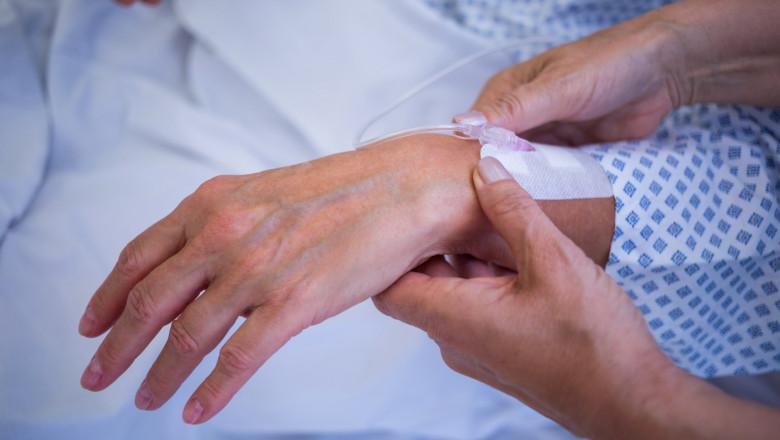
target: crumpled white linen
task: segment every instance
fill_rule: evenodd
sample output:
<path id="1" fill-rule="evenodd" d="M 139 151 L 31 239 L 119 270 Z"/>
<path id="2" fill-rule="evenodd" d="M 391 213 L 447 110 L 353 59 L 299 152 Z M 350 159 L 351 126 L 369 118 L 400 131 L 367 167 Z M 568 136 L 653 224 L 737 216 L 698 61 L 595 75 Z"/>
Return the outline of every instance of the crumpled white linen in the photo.
<path id="1" fill-rule="evenodd" d="M 19 220 L 26 210 L 43 177 L 49 146 L 48 120 L 35 50 L 27 32 L 36 27 L 34 23 L 25 22 L 24 17 L 9 0 L 0 0 L 0 95 L 0 243 L 11 224 Z M 32 9 L 40 7 L 39 2 L 25 5 Z"/>
<path id="2" fill-rule="evenodd" d="M 46 109 L 50 116 L 50 150 L 46 175 L 36 194 L 41 169 L 32 167 L 25 188 L 25 215 L 6 232 L 0 253 L 0 437 L 19 438 L 294 438 L 571 438 L 561 428 L 500 392 L 450 371 L 440 359 L 438 349 L 425 334 L 379 314 L 369 301 L 306 331 L 282 348 L 249 382 L 222 413 L 202 427 L 188 427 L 179 420 L 184 401 L 213 366 L 216 357 L 209 355 L 175 397 L 159 411 L 148 413 L 133 409 L 133 394 L 165 340 L 165 331 L 120 379 L 105 391 L 94 394 L 80 389 L 79 376 L 100 341 L 81 338 L 76 331 L 77 322 L 90 295 L 110 269 L 123 244 L 170 211 L 201 182 L 217 174 L 253 172 L 294 163 L 350 148 L 352 136 L 368 115 L 373 114 L 419 80 L 486 44 L 445 22 L 413 0 L 357 1 L 219 2 L 196 0 L 168 2 L 159 8 L 119 8 L 108 1 L 64 0 L 57 5 L 55 27 L 45 65 Z M 487 61 L 443 82 L 415 102 L 414 108 L 393 114 L 387 123 L 411 126 L 465 110 L 483 82 L 498 66 Z M 34 124 L 12 125 L 2 118 L 9 135 L 23 136 Z"/>

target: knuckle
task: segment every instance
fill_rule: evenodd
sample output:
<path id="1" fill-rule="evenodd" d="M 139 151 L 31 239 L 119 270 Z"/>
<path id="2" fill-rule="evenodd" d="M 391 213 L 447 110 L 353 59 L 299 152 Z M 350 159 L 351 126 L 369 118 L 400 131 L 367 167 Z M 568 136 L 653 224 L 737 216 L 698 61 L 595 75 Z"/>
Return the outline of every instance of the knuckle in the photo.
<path id="1" fill-rule="evenodd" d="M 524 113 L 524 106 L 520 98 L 513 93 L 509 92 L 497 97 L 492 103 L 492 108 L 499 113 L 507 118 L 515 120 L 521 117 Z"/>
<path id="2" fill-rule="evenodd" d="M 217 196 L 224 192 L 228 187 L 232 186 L 235 176 L 221 175 L 220 176 L 216 176 L 206 181 L 199 186 L 195 193 L 196 194 L 208 197 L 212 197 Z"/>
<path id="3" fill-rule="evenodd" d="M 128 295 L 126 310 L 135 320 L 142 322 L 149 322 L 156 312 L 156 306 L 154 302 L 153 296 L 147 284 L 142 281 L 134 286 Z"/>
<path id="4" fill-rule="evenodd" d="M 130 241 L 120 253 L 116 266 L 116 271 L 122 276 L 129 279 L 134 279 L 143 274 L 143 260 L 141 248 L 136 241 Z"/>
<path id="5" fill-rule="evenodd" d="M 242 377 L 254 370 L 254 364 L 252 356 L 242 348 L 234 344 L 226 343 L 219 352 L 218 363 L 226 374 L 230 377 Z"/>
<path id="6" fill-rule="evenodd" d="M 176 391 L 180 384 L 174 376 L 167 374 L 165 370 L 161 370 L 157 368 L 151 368 L 147 374 L 145 379 L 149 387 L 150 392 L 154 398 L 153 402 L 155 406 L 152 408 L 156 408 L 161 405 Z"/>
<path id="7" fill-rule="evenodd" d="M 171 325 L 169 335 L 169 340 L 173 349 L 179 354 L 183 356 L 191 356 L 199 353 L 199 349 L 200 345 L 187 328 L 184 321 L 181 318 L 174 321 Z"/>
<path id="8" fill-rule="evenodd" d="M 388 300 L 386 294 L 380 292 L 380 294 L 373 296 L 372 299 L 374 305 L 377 309 L 379 311 L 383 314 L 388 316 L 393 317 L 392 310 L 389 304 L 388 305 Z"/>
<path id="9" fill-rule="evenodd" d="M 202 232 L 194 242 L 194 248 L 192 249 L 201 255 L 209 255 L 241 242 L 247 231 L 247 220 L 243 218 L 239 213 L 231 212 L 230 208 L 216 207 L 203 228 Z"/>
<path id="10" fill-rule="evenodd" d="M 102 366 L 111 368 L 111 367 L 119 365 L 122 361 L 123 358 L 121 350 L 109 339 L 107 338 L 104 342 L 100 348 L 98 357 Z"/>
<path id="11" fill-rule="evenodd" d="M 186 198 L 184 200 L 181 204 L 200 211 L 204 205 L 207 205 L 215 200 L 219 200 L 219 195 L 224 191 L 225 183 L 225 176 L 217 176 L 211 178 L 200 184 L 196 190 Z"/>
<path id="12" fill-rule="evenodd" d="M 209 224 L 214 237 L 218 237 L 232 234 L 233 233 L 241 231 L 241 227 L 245 222 L 245 214 L 238 209 L 238 207 L 227 205 L 229 206 L 221 206 L 212 214 L 212 218 Z"/>
<path id="13" fill-rule="evenodd" d="M 502 185 L 496 193 L 492 206 L 494 214 L 501 218 L 517 215 L 519 213 L 527 212 L 536 208 L 536 203 L 529 195 L 524 195 L 517 190 L 515 182 L 506 181 L 502 181 L 495 184 Z"/>
<path id="14" fill-rule="evenodd" d="M 197 390 L 198 398 L 204 405 L 208 405 L 210 403 L 219 405 L 219 402 L 225 401 L 225 397 L 229 398 L 231 396 L 225 396 L 225 391 L 217 384 L 208 379 L 206 379 Z"/>
<path id="15" fill-rule="evenodd" d="M 175 374 L 171 374 L 170 370 L 164 369 L 154 366 L 148 371 L 145 379 L 154 398 L 155 405 L 162 405 L 166 400 L 172 396 L 181 385 L 181 378 Z"/>
<path id="16" fill-rule="evenodd" d="M 442 359 L 447 366 L 454 371 L 461 374 L 468 375 L 469 371 L 460 356 L 456 355 L 449 349 L 445 348 L 441 348 L 440 352 Z"/>

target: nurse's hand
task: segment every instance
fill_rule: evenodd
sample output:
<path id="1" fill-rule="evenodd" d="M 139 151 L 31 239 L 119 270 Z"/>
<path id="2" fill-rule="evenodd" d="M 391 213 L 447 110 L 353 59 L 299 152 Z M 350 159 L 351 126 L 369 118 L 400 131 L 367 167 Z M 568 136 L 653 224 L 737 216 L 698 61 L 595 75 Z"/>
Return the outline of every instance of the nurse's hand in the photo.
<path id="1" fill-rule="evenodd" d="M 485 85 L 473 108 L 492 124 L 513 130 L 532 140 L 554 144 L 571 145 L 641 138 L 654 132 L 663 118 L 676 108 L 693 103 L 709 102 L 771 106 L 780 105 L 780 89 L 777 85 L 777 72 L 780 67 L 780 33 L 776 24 L 780 18 L 780 6 L 776 0 L 751 0 L 748 8 L 744 2 L 729 0 L 686 0 L 655 10 L 634 19 L 603 30 L 580 40 L 557 47 L 529 60 L 499 72 Z M 471 115 L 468 122 L 475 122 L 476 115 Z"/>
<path id="2" fill-rule="evenodd" d="M 561 145 L 579 145 L 597 142 L 641 138 L 654 132 L 661 120 L 675 108 L 687 103 L 690 97 L 688 91 L 678 82 L 674 66 L 670 64 L 673 54 L 663 52 L 672 36 L 667 32 L 659 32 L 651 26 L 641 27 L 630 21 L 607 29 L 580 40 L 554 48 L 527 61 L 500 71 L 487 82 L 473 107 L 474 111 L 481 112 L 490 123 L 515 131 L 525 138 L 539 142 Z"/>
<path id="3" fill-rule="evenodd" d="M 141 409 L 156 409 L 168 400 L 205 355 L 216 348 L 239 317 L 247 317 L 235 334 L 222 346 L 216 367 L 187 403 L 183 418 L 192 424 L 205 421 L 224 407 L 232 396 L 275 351 L 297 333 L 386 289 L 393 281 L 434 254 L 451 252 L 480 254 L 489 259 L 499 258 L 452 242 L 452 237 L 483 238 L 492 233 L 477 204 L 470 179 L 471 170 L 478 159 L 479 144 L 438 135 L 408 138 L 398 142 L 322 158 L 312 162 L 245 176 L 221 176 L 205 183 L 170 214 L 128 244 L 112 272 L 95 293 L 79 325 L 79 333 L 93 338 L 110 329 L 82 378 L 83 387 L 96 391 L 107 387 L 123 373 L 164 325 L 172 322 L 169 338 L 138 392 L 135 403 Z M 494 249 L 506 249 L 488 240 L 484 244 Z"/>
<path id="4" fill-rule="evenodd" d="M 394 283 L 387 291 L 373 298 L 380 312 L 423 329 L 437 342 L 446 365 L 511 395 L 578 434 L 590 438 L 772 438 L 780 423 L 777 411 L 736 400 L 677 368 L 658 348 L 641 315 L 623 291 L 543 214 L 536 202 L 515 183 L 497 160 L 484 158 L 473 175 L 480 204 L 500 235 L 508 242 L 516 259 L 516 275 L 495 277 L 495 270 L 478 264 L 460 265 L 460 274 L 444 260 L 436 257 Z"/>

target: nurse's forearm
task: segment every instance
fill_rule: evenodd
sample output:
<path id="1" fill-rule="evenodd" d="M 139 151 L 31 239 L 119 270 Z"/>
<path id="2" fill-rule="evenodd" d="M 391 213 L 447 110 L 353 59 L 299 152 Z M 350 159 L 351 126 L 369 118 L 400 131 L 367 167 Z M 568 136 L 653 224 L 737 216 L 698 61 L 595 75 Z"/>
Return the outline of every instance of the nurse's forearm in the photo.
<path id="1" fill-rule="evenodd" d="M 625 401 L 611 413 L 605 413 L 586 430 L 590 439 L 617 439 L 632 438 L 637 440 L 667 438 L 696 440 L 703 439 L 712 440 L 746 438 L 759 440 L 766 439 L 775 439 L 780 431 L 780 409 L 774 408 L 733 397 L 705 382 L 675 367 L 671 367 L 660 375 L 648 376 L 638 377 L 634 388 L 621 390 Z"/>
<path id="2" fill-rule="evenodd" d="M 656 10 L 643 17 L 655 31 L 668 32 L 670 36 L 663 64 L 675 72 L 678 105 L 709 102 L 769 106 L 780 106 L 780 12 L 780 2 L 773 0 L 688 0 Z"/>

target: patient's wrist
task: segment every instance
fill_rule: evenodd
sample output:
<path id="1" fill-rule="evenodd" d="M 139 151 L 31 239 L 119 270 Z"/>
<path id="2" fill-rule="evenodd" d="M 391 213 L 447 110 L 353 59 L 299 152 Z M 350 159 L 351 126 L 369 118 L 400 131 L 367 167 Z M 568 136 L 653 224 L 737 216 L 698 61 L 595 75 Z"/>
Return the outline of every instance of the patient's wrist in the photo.
<path id="1" fill-rule="evenodd" d="M 479 159 L 480 144 L 439 134 L 410 137 L 361 151 L 377 155 L 373 160 L 380 160 L 396 170 L 392 173 L 393 185 L 400 190 L 397 196 L 415 200 L 401 208 L 409 211 L 405 215 L 412 216 L 423 240 L 417 245 L 421 258 L 438 254 L 468 254 L 509 267 L 513 266 L 514 259 L 504 241 L 494 231 L 481 209 L 472 182 L 472 173 Z M 615 211 L 614 198 L 600 198 L 539 201 L 541 208 L 563 233 L 575 242 L 594 261 L 603 266 L 606 262 L 614 229 Z"/>
<path id="2" fill-rule="evenodd" d="M 403 172 L 399 177 L 407 183 L 412 182 L 421 194 L 421 202 L 416 208 L 415 214 L 420 220 L 420 227 L 426 231 L 431 254 L 439 254 L 450 253 L 460 246 L 461 240 L 472 240 L 476 237 L 481 237 L 490 229 L 479 205 L 472 183 L 471 175 L 479 159 L 480 145 L 476 142 L 439 135 L 428 135 L 406 138 Z"/>

